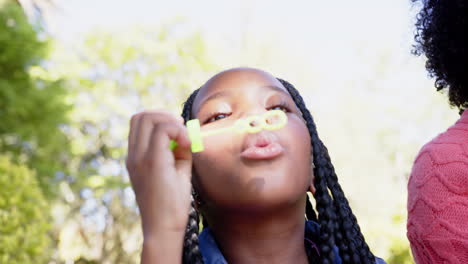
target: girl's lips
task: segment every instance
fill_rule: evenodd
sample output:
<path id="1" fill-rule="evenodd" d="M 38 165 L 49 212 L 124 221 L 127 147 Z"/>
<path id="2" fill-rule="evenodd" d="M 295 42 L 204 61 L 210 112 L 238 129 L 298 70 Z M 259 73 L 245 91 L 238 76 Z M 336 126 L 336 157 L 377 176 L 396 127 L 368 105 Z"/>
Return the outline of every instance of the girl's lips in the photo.
<path id="1" fill-rule="evenodd" d="M 255 160 L 261 160 L 272 159 L 282 154 L 284 150 L 284 149 L 279 143 L 275 142 L 269 142 L 267 145 L 263 146 L 258 146 L 254 145 L 247 148 L 241 153 L 241 157 L 243 158 Z"/>

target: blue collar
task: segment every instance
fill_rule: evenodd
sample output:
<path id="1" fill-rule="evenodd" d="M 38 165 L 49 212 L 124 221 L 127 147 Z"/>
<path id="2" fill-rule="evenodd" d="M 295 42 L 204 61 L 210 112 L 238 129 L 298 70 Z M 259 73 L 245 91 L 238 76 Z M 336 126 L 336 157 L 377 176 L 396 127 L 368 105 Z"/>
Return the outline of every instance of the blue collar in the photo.
<path id="1" fill-rule="evenodd" d="M 209 227 L 205 227 L 199 237 L 199 247 L 205 264 L 228 264 L 218 247 L 211 231 Z M 320 228 L 317 222 L 311 221 L 306 221 L 305 228 L 305 236 L 304 241 L 307 251 L 312 251 L 311 255 L 312 254 L 320 254 L 318 249 L 319 233 Z M 335 264 L 341 264 L 342 261 L 339 255 L 338 248 L 334 247 L 335 257 Z"/>

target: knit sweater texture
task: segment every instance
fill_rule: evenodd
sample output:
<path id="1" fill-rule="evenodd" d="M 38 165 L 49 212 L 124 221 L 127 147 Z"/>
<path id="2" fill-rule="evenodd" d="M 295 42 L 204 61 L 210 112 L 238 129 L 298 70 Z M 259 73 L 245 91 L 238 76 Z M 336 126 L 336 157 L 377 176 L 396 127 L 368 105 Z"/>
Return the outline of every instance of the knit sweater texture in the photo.
<path id="1" fill-rule="evenodd" d="M 416 263 L 421 264 L 435 263 L 468 264 L 468 111 L 465 111 L 459 120 L 445 132 L 439 135 L 423 147 L 416 158 L 408 184 L 408 207 L 407 234 Z"/>

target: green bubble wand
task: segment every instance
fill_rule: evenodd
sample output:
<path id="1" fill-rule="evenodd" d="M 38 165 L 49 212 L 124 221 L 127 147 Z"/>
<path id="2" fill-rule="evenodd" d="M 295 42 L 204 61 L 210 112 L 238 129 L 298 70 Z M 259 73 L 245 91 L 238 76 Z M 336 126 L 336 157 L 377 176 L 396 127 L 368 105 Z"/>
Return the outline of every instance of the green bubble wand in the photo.
<path id="1" fill-rule="evenodd" d="M 230 132 L 241 134 L 242 133 L 257 133 L 263 130 L 271 130 L 269 131 L 277 130 L 283 127 L 287 124 L 287 116 L 283 110 L 271 110 L 262 115 L 254 115 L 238 120 L 231 126 L 223 128 L 206 131 L 201 131 L 200 127 L 200 123 L 198 119 L 194 119 L 187 121 L 186 125 L 188 132 L 189 139 L 191 140 L 191 150 L 193 153 L 202 152 L 204 149 L 203 142 L 203 138 L 212 135 Z M 169 148 L 173 150 L 178 146 L 177 142 L 171 139 Z"/>

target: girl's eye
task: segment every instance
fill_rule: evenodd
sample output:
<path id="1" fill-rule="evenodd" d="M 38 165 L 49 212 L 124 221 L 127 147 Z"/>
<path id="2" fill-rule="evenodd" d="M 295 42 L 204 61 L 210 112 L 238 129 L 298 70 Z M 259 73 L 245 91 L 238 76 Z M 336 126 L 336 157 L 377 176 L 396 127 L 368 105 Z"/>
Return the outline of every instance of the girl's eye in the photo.
<path id="1" fill-rule="evenodd" d="M 219 113 L 212 115 L 211 118 L 210 118 L 204 123 L 209 123 L 225 118 L 229 116 L 229 114 L 222 113 Z"/>
<path id="2" fill-rule="evenodd" d="M 281 105 L 276 105 L 272 107 L 271 107 L 267 110 L 281 110 L 287 113 L 288 111 L 289 113 L 289 110 L 287 106 L 280 104 Z"/>

